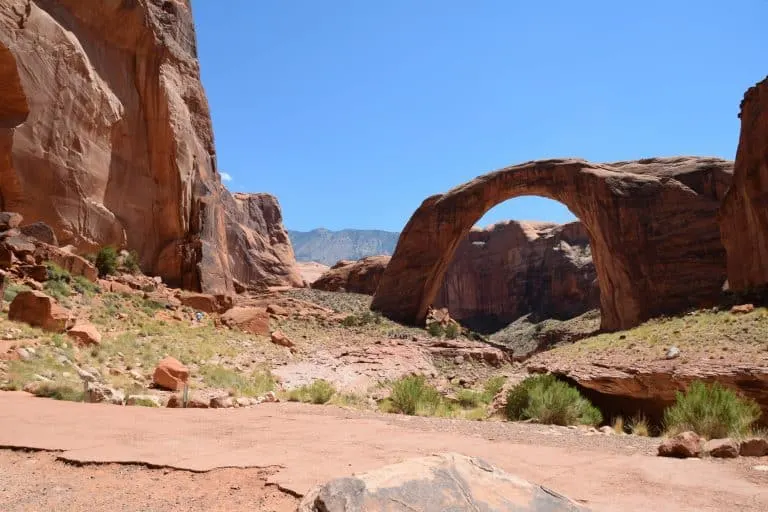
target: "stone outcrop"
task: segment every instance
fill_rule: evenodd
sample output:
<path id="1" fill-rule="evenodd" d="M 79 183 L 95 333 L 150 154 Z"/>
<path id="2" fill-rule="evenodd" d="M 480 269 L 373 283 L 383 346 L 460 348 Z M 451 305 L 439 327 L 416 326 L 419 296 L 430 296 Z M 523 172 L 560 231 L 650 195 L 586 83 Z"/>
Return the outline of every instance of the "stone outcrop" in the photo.
<path id="1" fill-rule="evenodd" d="M 48 331 L 61 333 L 65 331 L 70 317 L 70 312 L 58 304 L 54 299 L 43 293 L 38 291 L 23 291 L 18 293 L 10 305 L 8 316 L 9 320 L 27 323 L 32 326 L 39 327 Z"/>
<path id="2" fill-rule="evenodd" d="M 445 274 L 443 283 L 435 299 L 434 307 L 446 307 L 454 318 L 476 331 L 493 332 L 530 313 L 534 319 L 568 319 L 599 307 L 599 290 L 589 244 L 589 235 L 580 222 L 561 225 L 551 223 L 508 221 L 483 229 L 473 229 L 460 244 Z"/>
<path id="3" fill-rule="evenodd" d="M 686 431 L 664 440 L 658 448 L 658 455 L 664 457 L 687 458 L 692 458 L 699 457 L 702 452 L 702 439 L 694 432 Z"/>
<path id="4" fill-rule="evenodd" d="M 221 320 L 223 324 L 231 328 L 236 328 L 248 333 L 256 335 L 268 335 L 270 331 L 269 321 L 270 317 L 265 308 L 243 307 L 234 307 L 221 316 Z"/>
<path id="5" fill-rule="evenodd" d="M 399 510 L 438 511 L 457 511 L 462 510 L 512 512 L 574 512 L 587 510 L 571 500 L 555 492 L 507 473 L 480 459 L 455 453 L 444 453 L 408 460 L 355 476 L 335 479 L 311 490 L 304 498 L 298 508 L 299 512 L 338 512 Z"/>
<path id="6" fill-rule="evenodd" d="M 720 225 L 723 243 L 727 252 L 727 271 L 729 287 L 733 290 L 742 291 L 768 286 L 768 77 L 747 91 L 741 104 L 741 130 L 734 168 L 733 183 L 724 200 L 720 215 Z"/>
<path id="7" fill-rule="evenodd" d="M 370 256 L 357 261 L 351 261 L 341 260 L 319 278 L 310 284 L 312 288 L 327 291 L 341 291 L 372 295 L 376 292 L 380 280 L 390 260 L 390 256 Z"/>
<path id="8" fill-rule="evenodd" d="M 268 195 L 233 196 L 223 187 L 217 168 L 212 126 L 207 100 L 201 84 L 193 19 L 189 0 L 148 0 L 85 2 L 78 0 L 4 0 L 0 15 L 0 209 L 20 212 L 29 223 L 43 222 L 52 228 L 60 244 L 74 246 L 81 254 L 108 245 L 137 250 L 143 271 L 161 276 L 168 285 L 215 293 L 233 291 L 236 281 L 246 285 L 301 286 L 276 200 Z"/>
<path id="9" fill-rule="evenodd" d="M 717 301 L 725 279 L 725 256 L 716 219 L 718 207 L 731 181 L 732 162 L 713 158 L 676 157 L 607 164 L 595 164 L 580 160 L 551 160 L 530 162 L 487 174 L 442 194 L 426 199 L 408 222 L 373 299 L 372 308 L 395 320 L 422 325 L 428 309 L 434 302 L 456 249 L 475 223 L 492 207 L 508 199 L 524 195 L 538 195 L 562 202 L 581 220 L 590 236 L 590 246 L 599 283 L 602 329 L 613 330 L 631 327 L 653 316 L 681 311 L 694 305 L 704 305 Z"/>

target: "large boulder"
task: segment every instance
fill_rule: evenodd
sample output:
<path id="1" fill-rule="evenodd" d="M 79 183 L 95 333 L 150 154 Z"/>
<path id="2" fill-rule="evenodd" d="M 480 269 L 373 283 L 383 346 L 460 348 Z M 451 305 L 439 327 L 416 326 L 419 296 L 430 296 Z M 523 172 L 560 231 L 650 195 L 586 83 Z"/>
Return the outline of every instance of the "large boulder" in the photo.
<path id="1" fill-rule="evenodd" d="M 4 231 L 17 228 L 23 220 L 23 218 L 20 214 L 12 212 L 0 212 L 0 231 Z"/>
<path id="2" fill-rule="evenodd" d="M 413 215 L 401 234 L 396 250 L 381 279 L 371 306 L 396 321 L 423 325 L 428 309 L 434 302 L 456 249 L 475 223 L 491 208 L 511 198 L 527 195 L 539 195 L 562 202 L 580 219 L 590 236 L 589 244 L 599 284 L 602 328 L 612 330 L 629 328 L 655 316 L 680 312 L 694 306 L 714 305 L 719 299 L 725 278 L 725 255 L 716 218 L 720 202 L 731 181 L 732 163 L 716 158 L 678 157 L 645 159 L 640 161 L 598 164 L 576 159 L 536 161 L 505 168 L 479 177 L 448 192 L 427 198 Z"/>
<path id="3" fill-rule="evenodd" d="M 41 242 L 54 246 L 58 246 L 58 240 L 52 228 L 43 222 L 37 222 L 20 227 L 20 232 L 26 236 L 31 237 Z"/>
<path id="4" fill-rule="evenodd" d="M 77 324 L 68 330 L 67 334 L 77 342 L 80 346 L 99 345 L 102 339 L 101 335 L 95 326 L 89 323 L 84 322 Z"/>
<path id="5" fill-rule="evenodd" d="M 734 169 L 733 182 L 724 199 L 720 214 L 720 226 L 723 243 L 727 252 L 727 273 L 730 290 L 741 291 L 759 288 L 768 285 L 768 77 L 747 91 L 742 102 L 740 111 L 741 129 Z"/>
<path id="6" fill-rule="evenodd" d="M 223 313 L 233 307 L 233 299 L 230 295 L 220 294 L 215 295 L 198 293 L 196 294 L 180 294 L 178 297 L 182 305 L 189 307 L 193 309 L 207 313 Z"/>
<path id="7" fill-rule="evenodd" d="M 251 307 L 234 307 L 221 316 L 222 323 L 231 328 L 235 328 L 254 335 L 266 335 L 270 334 L 270 330 L 269 326 L 270 316 L 265 308 Z"/>
<path id="8" fill-rule="evenodd" d="M 80 0 L 4 0 L 0 22 L 0 207 L 51 226 L 59 242 L 75 246 L 80 253 L 93 252 L 107 245 L 137 250 L 143 271 L 162 276 L 167 284 L 210 293 L 232 292 L 235 279 L 245 284 L 262 283 L 272 286 L 302 286 L 275 198 L 265 195 L 234 197 L 223 185 L 218 171 L 209 106 L 201 82 L 191 2 L 151 0 L 84 2 Z"/>
<path id="9" fill-rule="evenodd" d="M 494 512 L 574 512 L 587 510 L 571 500 L 548 489 L 513 476 L 479 459 L 453 453 L 447 453 L 409 460 L 357 476 L 336 479 L 311 490 L 300 503 L 298 512 L 345 512 L 406 511 L 435 512 L 468 510 Z"/>
<path id="10" fill-rule="evenodd" d="M 61 333 L 65 331 L 70 317 L 70 312 L 58 304 L 54 299 L 43 293 L 38 291 L 20 291 L 11 303 L 8 315 L 9 320 L 27 323 L 32 326 L 39 327 L 48 331 Z"/>
<path id="11" fill-rule="evenodd" d="M 453 317 L 465 325 L 482 332 L 495 331 L 522 316 L 531 314 L 538 319 L 554 318 L 564 320 L 599 307 L 599 289 L 587 231 L 581 222 L 559 225 L 553 223 L 508 221 L 482 229 L 472 229 L 461 243 L 445 275 L 441 288 L 435 299 L 435 307 L 446 307 Z"/>
<path id="12" fill-rule="evenodd" d="M 371 295 L 375 293 L 381 278 L 390 260 L 390 256 L 370 256 L 357 261 L 347 261 L 343 260 L 338 262 L 310 285 L 314 289 L 329 291 L 341 291 Z"/>
<path id="13" fill-rule="evenodd" d="M 686 458 L 695 458 L 700 456 L 702 452 L 702 439 L 694 432 L 686 431 L 664 440 L 658 447 L 658 455 L 663 457 Z"/>
<path id="14" fill-rule="evenodd" d="M 189 369 L 180 362 L 174 358 L 169 356 L 161 360 L 158 364 L 153 374 L 153 382 L 157 387 L 168 390 L 175 391 L 182 390 L 189 377 Z"/>

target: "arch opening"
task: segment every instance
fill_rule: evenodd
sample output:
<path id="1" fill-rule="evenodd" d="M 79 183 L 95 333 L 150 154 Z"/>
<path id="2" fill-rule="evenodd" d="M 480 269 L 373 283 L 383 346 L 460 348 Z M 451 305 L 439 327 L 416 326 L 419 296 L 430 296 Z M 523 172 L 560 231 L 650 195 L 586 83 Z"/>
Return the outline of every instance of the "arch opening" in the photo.
<path id="1" fill-rule="evenodd" d="M 427 198 L 412 216 L 401 235 L 394 254 L 381 280 L 371 306 L 393 320 L 415 325 L 423 325 L 428 309 L 433 303 L 456 251 L 473 226 L 494 206 L 520 196 L 536 195 L 561 202 L 581 220 L 588 235 L 600 291 L 601 330 L 617 330 L 632 327 L 651 317 L 684 310 L 694 305 L 714 304 L 719 297 L 725 276 L 725 258 L 717 223 L 717 210 L 732 173 L 732 162 L 712 158 L 678 157 L 596 165 L 579 159 L 536 161 L 506 168 L 484 175 L 442 194 Z"/>
<path id="2" fill-rule="evenodd" d="M 515 353 L 528 354 L 563 339 L 585 336 L 599 329 L 599 287 L 588 234 L 582 222 L 561 203 L 533 196 L 521 196 L 501 203 L 491 208 L 460 243 L 447 269 L 433 304 L 435 308 L 447 308 L 452 317 L 471 330 L 485 335 L 514 349 Z M 573 323 L 566 322 L 582 315 L 586 316 Z"/>

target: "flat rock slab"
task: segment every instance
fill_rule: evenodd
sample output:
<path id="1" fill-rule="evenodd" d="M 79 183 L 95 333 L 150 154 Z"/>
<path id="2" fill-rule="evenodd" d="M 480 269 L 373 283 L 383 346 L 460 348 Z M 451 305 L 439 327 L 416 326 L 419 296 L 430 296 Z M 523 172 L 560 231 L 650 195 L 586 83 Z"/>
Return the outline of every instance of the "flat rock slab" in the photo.
<path id="1" fill-rule="evenodd" d="M 435 432 L 408 425 L 421 419 L 397 422 L 386 416 L 357 414 L 328 406 L 311 406 L 286 403 L 264 405 L 248 409 L 157 409 L 63 402 L 37 398 L 18 392 L 1 392 L 0 397 L 0 446 L 61 451 L 62 459 L 84 463 L 92 462 L 137 463 L 196 471 L 227 467 L 263 467 L 280 468 L 269 480 L 284 489 L 303 495 L 315 486 L 335 478 L 347 477 L 411 458 L 452 451 L 481 458 L 500 469 L 563 494 L 595 511 L 753 511 L 768 511 L 768 486 L 743 477 L 743 470 L 733 461 L 689 461 L 641 455 L 622 455 L 614 449 L 580 450 L 576 444 L 560 447 L 493 441 L 481 437 L 441 431 L 441 425 L 450 430 L 451 420 L 435 422 Z"/>

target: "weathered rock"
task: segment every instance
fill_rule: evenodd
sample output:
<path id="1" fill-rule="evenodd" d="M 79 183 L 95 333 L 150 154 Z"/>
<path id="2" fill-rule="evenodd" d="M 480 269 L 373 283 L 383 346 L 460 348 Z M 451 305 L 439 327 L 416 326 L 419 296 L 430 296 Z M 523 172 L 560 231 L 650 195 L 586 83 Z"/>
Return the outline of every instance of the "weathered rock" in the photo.
<path id="1" fill-rule="evenodd" d="M 93 403 L 108 403 L 116 405 L 122 405 L 125 400 L 125 396 L 123 392 L 112 388 L 101 383 L 95 382 L 89 384 L 86 396 L 86 402 Z"/>
<path id="2" fill-rule="evenodd" d="M 734 169 L 733 182 L 724 199 L 720 213 L 720 226 L 723 243 L 727 252 L 727 274 L 729 288 L 734 291 L 757 289 L 768 285 L 768 77 L 747 91 L 741 104 L 741 130 Z"/>
<path id="3" fill-rule="evenodd" d="M 496 331 L 522 316 L 530 314 L 537 319 L 568 319 L 599 307 L 599 289 L 589 243 L 589 235 L 580 221 L 562 225 L 550 223 L 507 221 L 483 229 L 473 228 L 460 244 L 445 274 L 442 285 L 435 299 L 434 307 L 446 307 L 454 318 L 474 330 L 486 332 Z"/>
<path id="4" fill-rule="evenodd" d="M 370 256 L 355 262 L 347 261 L 340 261 L 316 280 L 309 285 L 314 289 L 329 291 L 342 291 L 372 295 L 376 292 L 380 280 L 390 260 L 390 256 Z"/>
<path id="5" fill-rule="evenodd" d="M 69 311 L 62 307 L 52 298 L 39 291 L 23 291 L 18 293 L 10 305 L 8 316 L 9 320 L 21 322 L 53 332 L 65 332 L 70 315 Z"/>
<path id="6" fill-rule="evenodd" d="M 232 397 L 226 396 L 220 396 L 211 398 L 210 403 L 210 408 L 233 408 L 235 403 Z"/>
<path id="7" fill-rule="evenodd" d="M 195 395 L 188 396 L 187 408 L 209 408 L 209 401 Z M 168 408 L 182 408 L 183 406 L 182 397 L 178 395 L 172 395 L 169 399 L 166 406 Z"/>
<path id="8" fill-rule="evenodd" d="M 658 449 L 658 456 L 681 458 L 693 458 L 701 456 L 702 446 L 702 440 L 696 433 L 688 431 L 679 434 L 664 440 Z"/>
<path id="9" fill-rule="evenodd" d="M 96 282 L 98 278 L 98 272 L 95 266 L 84 258 L 68 251 L 39 241 L 34 241 L 35 247 L 34 254 L 34 258 L 37 264 L 43 264 L 47 262 L 54 263 L 74 276 L 82 276 L 92 282 Z"/>
<path id="10" fill-rule="evenodd" d="M 294 344 L 282 331 L 278 330 L 271 333 L 271 340 L 274 344 L 285 347 L 290 348 L 294 348 Z"/>
<path id="11" fill-rule="evenodd" d="M 755 437 L 742 440 L 739 446 L 739 454 L 743 456 L 756 457 L 768 456 L 768 439 Z"/>
<path id="12" fill-rule="evenodd" d="M 731 308 L 730 313 L 735 314 L 746 314 L 751 312 L 755 309 L 753 304 L 743 304 L 741 305 L 736 305 Z"/>
<path id="13" fill-rule="evenodd" d="M 0 243 L 0 268 L 7 269 L 14 265 L 17 261 L 15 255 L 11 249 Z"/>
<path id="14" fill-rule="evenodd" d="M 0 18 L 0 73 L 0 209 L 16 210 L 26 218 L 41 221 L 52 227 L 60 242 L 76 246 L 80 252 L 92 252 L 108 244 L 137 250 L 143 270 L 160 275 L 171 285 L 215 293 L 232 291 L 234 278 L 247 284 L 263 281 L 270 285 L 301 286 L 276 199 L 263 195 L 233 197 L 219 181 L 209 108 L 201 83 L 193 19 L 189 1 L 84 2 L 77 0 L 53 0 L 42 2 L 5 0 Z"/>
<path id="15" fill-rule="evenodd" d="M 238 307 L 234 307 L 221 316 L 222 323 L 231 328 L 236 328 L 255 335 L 267 335 L 270 333 L 269 324 L 270 317 L 265 308 Z"/>
<path id="16" fill-rule="evenodd" d="M 476 221 L 492 207 L 508 199 L 523 195 L 539 195 L 561 201 L 577 215 L 590 235 L 590 245 L 600 290 L 602 328 L 612 330 L 631 327 L 653 316 L 681 311 L 691 306 L 714 303 L 719 297 L 725 277 L 725 253 L 720 239 L 716 216 L 720 201 L 730 183 L 732 163 L 714 158 L 677 157 L 606 164 L 594 164 L 579 160 L 554 160 L 531 162 L 489 173 L 444 194 L 426 198 L 402 232 L 395 253 L 385 271 L 373 300 L 372 308 L 393 319 L 418 325 L 423 324 L 428 308 L 434 301 L 456 249 Z"/>
<path id="17" fill-rule="evenodd" d="M 181 363 L 173 357 L 166 357 L 159 362 L 153 374 L 153 383 L 158 387 L 169 390 L 174 391 L 183 389 L 184 385 L 188 380 L 189 376 L 189 370 Z"/>
<path id="18" fill-rule="evenodd" d="M 26 236 L 31 237 L 41 242 L 54 246 L 58 246 L 58 241 L 52 228 L 43 222 L 37 222 L 20 227 L 20 232 Z"/>
<path id="19" fill-rule="evenodd" d="M 12 212 L 0 212 L 0 231 L 5 231 L 16 228 L 20 225 L 23 220 L 23 218 L 20 214 Z"/>
<path id="20" fill-rule="evenodd" d="M 267 308 L 267 313 L 277 316 L 288 316 L 289 314 L 288 310 L 284 307 L 274 304 L 270 304 Z"/>
<path id="21" fill-rule="evenodd" d="M 35 246 L 32 240 L 22 235 L 8 237 L 3 240 L 2 244 L 13 253 L 19 259 L 23 261 L 29 256 L 33 255 L 35 251 Z"/>
<path id="22" fill-rule="evenodd" d="M 129 286 L 123 283 L 117 281 L 100 279 L 96 282 L 98 282 L 99 286 L 103 291 L 108 292 L 124 294 L 131 294 L 135 291 Z"/>
<path id="23" fill-rule="evenodd" d="M 183 294 L 178 297 L 182 304 L 192 308 L 207 313 L 223 313 L 233 307 L 233 299 L 230 295 L 220 294 L 215 295 L 214 294 Z"/>
<path id="24" fill-rule="evenodd" d="M 572 500 L 551 490 L 526 481 L 492 466 L 483 460 L 453 453 L 446 453 L 408 460 L 360 475 L 333 480 L 311 490 L 301 502 L 298 508 L 299 512 L 368 512 L 390 510 L 416 510 L 424 512 L 475 510 L 506 512 L 566 512 L 587 511 Z"/>
<path id="25" fill-rule="evenodd" d="M 81 323 L 77 324 L 67 331 L 67 335 L 75 339 L 79 345 L 83 346 L 94 345 L 100 345 L 102 337 L 101 335 L 94 325 L 87 323 Z"/>
<path id="26" fill-rule="evenodd" d="M 703 448 L 704 452 L 715 458 L 735 458 L 739 456 L 739 444 L 731 439 L 713 439 L 705 443 Z"/>
<path id="27" fill-rule="evenodd" d="M 20 275 L 35 280 L 39 282 L 45 282 L 48 278 L 48 268 L 44 265 L 20 265 L 17 270 Z"/>

